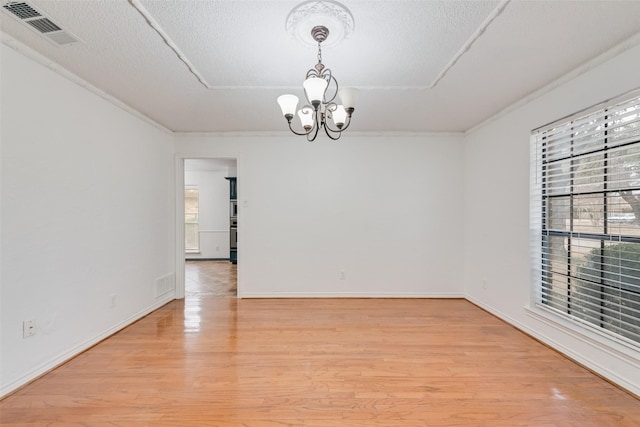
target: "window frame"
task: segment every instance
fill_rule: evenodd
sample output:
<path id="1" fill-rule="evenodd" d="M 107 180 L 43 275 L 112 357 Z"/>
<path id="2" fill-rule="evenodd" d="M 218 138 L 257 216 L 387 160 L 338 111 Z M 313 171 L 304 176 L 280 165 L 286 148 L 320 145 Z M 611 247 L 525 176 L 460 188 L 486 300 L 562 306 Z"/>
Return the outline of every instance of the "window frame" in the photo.
<path id="1" fill-rule="evenodd" d="M 595 114 L 602 113 L 607 124 L 609 110 L 628 100 L 634 100 L 633 107 L 640 108 L 640 88 L 627 93 L 533 130 L 531 134 L 531 179 L 530 183 L 531 209 L 530 223 L 531 239 L 531 302 L 528 310 L 534 317 L 551 321 L 579 334 L 586 334 L 600 342 L 620 344 L 636 351 L 640 349 L 640 338 L 632 339 L 607 329 L 604 325 L 607 316 L 597 325 L 572 313 L 574 304 L 578 309 L 586 307 L 591 311 L 591 301 L 575 303 L 571 301 L 571 280 L 591 282 L 583 277 L 572 274 L 571 240 L 576 234 L 578 239 L 582 239 L 599 242 L 601 257 L 599 272 L 600 276 L 600 300 L 603 305 L 608 296 L 602 286 L 609 264 L 603 262 L 606 245 L 614 243 L 627 243 L 640 244 L 640 236 L 612 233 L 609 229 L 607 200 L 621 188 L 609 187 L 608 154 L 614 150 L 620 150 L 627 146 L 634 148 L 640 146 L 640 137 L 636 139 L 635 132 L 631 132 L 633 139 L 622 144 L 609 144 L 609 136 L 606 125 L 601 139 L 593 137 L 588 140 L 598 140 L 599 144 L 596 150 L 584 152 L 574 156 L 575 135 L 572 133 L 569 139 L 569 156 L 549 159 L 549 147 L 541 135 L 546 131 L 566 126 L 576 120 Z M 549 242 L 551 237 L 560 237 L 565 239 L 567 251 L 566 255 L 567 275 L 567 299 L 565 312 L 545 301 L 545 286 L 550 286 L 549 275 L 554 273 L 551 263 L 552 250 Z M 575 233 L 574 222 L 577 216 L 573 205 L 575 196 L 601 196 L 603 211 L 602 233 Z M 576 159 L 590 159 L 594 153 L 603 153 L 603 163 L 602 188 L 596 191 L 582 192 L 574 190 Z M 569 192 L 550 195 L 548 190 L 550 165 L 569 160 Z M 549 227 L 551 220 L 550 206 L 553 198 L 568 197 L 569 202 L 568 215 L 569 224 L 566 230 L 556 230 Z M 620 295 L 639 294 L 634 285 L 626 286 L 621 282 L 619 286 Z M 640 191 L 640 184 L 631 190 Z M 631 322 L 635 327 L 636 321 L 633 317 Z M 632 335 L 637 335 L 632 325 Z M 621 263 L 624 258 L 620 257 L 617 262 Z"/>

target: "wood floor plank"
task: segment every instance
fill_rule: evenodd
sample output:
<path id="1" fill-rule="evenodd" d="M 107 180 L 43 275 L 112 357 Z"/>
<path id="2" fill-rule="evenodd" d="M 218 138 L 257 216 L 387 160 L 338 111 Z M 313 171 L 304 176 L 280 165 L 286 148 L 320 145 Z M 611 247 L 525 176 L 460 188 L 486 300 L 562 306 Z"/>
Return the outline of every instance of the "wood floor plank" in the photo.
<path id="1" fill-rule="evenodd" d="M 250 426 L 255 427 L 410 426 L 637 426 L 640 415 L 639 400 L 464 300 L 390 299 L 281 299 L 240 300 L 195 292 L 187 299 L 170 303 L 0 402 L 0 421 L 3 426 L 77 425 L 90 426 Z"/>

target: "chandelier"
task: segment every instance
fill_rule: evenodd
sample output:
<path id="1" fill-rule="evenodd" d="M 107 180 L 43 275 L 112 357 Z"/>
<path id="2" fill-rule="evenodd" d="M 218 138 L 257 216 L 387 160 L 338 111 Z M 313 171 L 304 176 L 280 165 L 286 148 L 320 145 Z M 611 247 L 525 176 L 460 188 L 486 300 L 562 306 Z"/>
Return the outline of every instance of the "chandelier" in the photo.
<path id="1" fill-rule="evenodd" d="M 292 119 L 294 118 L 299 100 L 297 96 L 290 94 L 281 95 L 277 100 L 290 129 L 295 135 L 306 136 L 308 141 L 315 141 L 321 127 L 328 137 L 333 140 L 339 139 L 343 131 L 349 127 L 355 107 L 355 101 L 358 94 L 357 89 L 347 88 L 340 89 L 337 81 L 330 70 L 322 64 L 322 58 L 321 43 L 327 39 L 329 32 L 327 27 L 319 25 L 311 28 L 311 35 L 318 45 L 317 63 L 313 68 L 308 70 L 303 85 L 305 96 L 307 103 L 297 111 L 303 130 L 297 132 L 292 125 Z M 338 97 L 342 104 L 335 102 Z"/>

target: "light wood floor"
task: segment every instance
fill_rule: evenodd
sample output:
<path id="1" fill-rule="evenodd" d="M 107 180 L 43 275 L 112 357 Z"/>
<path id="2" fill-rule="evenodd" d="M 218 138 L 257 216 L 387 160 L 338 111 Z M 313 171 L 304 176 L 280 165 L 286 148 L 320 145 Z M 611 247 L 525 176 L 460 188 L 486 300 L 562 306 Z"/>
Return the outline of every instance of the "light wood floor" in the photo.
<path id="1" fill-rule="evenodd" d="M 2 426 L 249 426 L 254 427 L 294 426 L 315 427 L 510 426 L 575 427 L 637 426 L 640 419 L 640 401 L 464 300 L 376 299 L 284 299 L 242 300 L 205 294 L 168 303 L 167 305 L 0 402 Z"/>
<path id="2" fill-rule="evenodd" d="M 237 296 L 237 265 L 227 261 L 191 260 L 185 261 L 185 296 L 188 298 L 192 297 L 215 296 Z"/>

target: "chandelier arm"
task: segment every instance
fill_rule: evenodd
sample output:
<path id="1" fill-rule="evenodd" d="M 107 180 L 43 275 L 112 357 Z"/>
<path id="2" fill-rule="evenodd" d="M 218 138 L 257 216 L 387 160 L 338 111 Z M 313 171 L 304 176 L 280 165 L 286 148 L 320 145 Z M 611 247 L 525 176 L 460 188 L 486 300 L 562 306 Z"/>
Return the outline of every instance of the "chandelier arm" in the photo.
<path id="1" fill-rule="evenodd" d="M 329 126 L 329 120 L 325 121 L 325 127 L 329 129 L 331 132 L 336 133 L 341 133 L 346 130 L 349 126 L 351 122 L 351 114 L 347 114 L 347 119 L 345 123 L 342 128 L 336 129 L 330 127 L 332 126 Z M 326 109 L 331 112 L 334 111 L 337 106 L 335 103 L 331 103 L 327 105 Z"/>
<path id="2" fill-rule="evenodd" d="M 351 122 L 351 117 L 349 116 L 346 123 L 345 124 L 340 131 L 341 132 L 347 130 Z"/>
<path id="3" fill-rule="evenodd" d="M 330 139 L 334 140 L 334 141 L 339 139 L 341 136 L 341 131 L 335 131 L 329 128 L 326 124 L 323 126 L 325 133 Z M 334 133 L 338 135 L 336 136 L 334 136 L 330 133 Z"/>
<path id="4" fill-rule="evenodd" d="M 346 130 L 349 126 L 351 122 L 351 115 L 349 115 L 347 116 L 347 120 L 346 122 L 340 130 L 339 128 L 339 132 L 342 132 Z"/>
<path id="5" fill-rule="evenodd" d="M 317 120 L 316 121 L 314 124 L 314 126 L 306 136 L 308 142 L 313 142 L 316 138 L 318 134 L 319 128 L 320 127 Z M 309 136 L 314 129 L 315 129 L 315 131 L 312 138 Z"/>
<path id="6" fill-rule="evenodd" d="M 327 78 L 328 83 L 327 88 L 328 89 L 331 82 L 332 80 L 335 84 L 335 90 L 332 97 L 328 100 L 323 102 L 326 104 L 332 103 L 336 98 L 338 94 L 339 88 L 338 82 L 332 74 L 331 70 L 327 68 L 323 74 L 323 78 Z M 328 78 L 324 76 L 327 74 Z"/>
<path id="7" fill-rule="evenodd" d="M 335 129 L 330 127 L 332 126 L 329 126 L 328 122 L 329 121 L 325 122 L 324 127 L 330 131 L 334 133 L 341 133 L 347 127 L 343 127 L 342 129 Z"/>
<path id="8" fill-rule="evenodd" d="M 289 128 L 295 135 L 302 136 L 307 136 L 310 132 L 311 134 L 312 129 L 308 130 L 310 131 L 308 132 L 301 133 L 294 130 L 290 121 L 289 120 L 288 126 L 289 124 Z"/>
<path id="9" fill-rule="evenodd" d="M 335 132 L 339 132 L 342 130 L 338 129 L 334 129 L 329 126 L 329 120 L 330 116 L 333 120 L 332 113 L 336 110 L 337 106 L 338 105 L 333 102 L 328 102 L 326 103 L 325 104 L 325 109 L 327 116 L 324 125 L 331 131 L 335 133 Z"/>
<path id="10" fill-rule="evenodd" d="M 328 130 L 330 132 L 334 134 L 341 134 L 345 129 L 346 128 L 340 129 L 334 129 L 327 125 L 325 125 L 324 128 Z"/>

